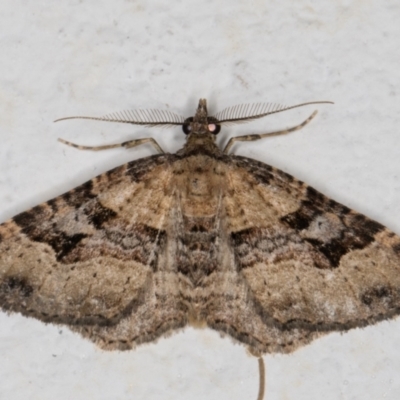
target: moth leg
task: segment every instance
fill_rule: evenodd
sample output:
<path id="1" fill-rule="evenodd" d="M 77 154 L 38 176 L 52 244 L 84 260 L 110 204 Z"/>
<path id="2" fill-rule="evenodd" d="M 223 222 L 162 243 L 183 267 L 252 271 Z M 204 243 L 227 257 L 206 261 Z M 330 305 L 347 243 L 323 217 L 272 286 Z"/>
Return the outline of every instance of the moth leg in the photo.
<path id="1" fill-rule="evenodd" d="M 259 357 L 258 359 L 259 373 L 259 390 L 257 400 L 263 400 L 265 391 L 265 367 L 264 362 L 262 357 Z"/>
<path id="2" fill-rule="evenodd" d="M 88 150 L 97 151 L 115 148 L 121 147 L 130 148 L 138 146 L 143 144 L 148 143 L 152 144 L 159 153 L 165 153 L 156 141 L 152 138 L 145 138 L 132 140 L 117 144 L 106 145 L 100 146 L 84 146 L 73 143 L 60 138 L 57 140 L 62 143 L 81 150 Z"/>
<path id="3" fill-rule="evenodd" d="M 235 142 L 240 141 L 255 141 L 266 137 L 282 135 L 296 131 L 302 128 L 310 122 L 314 118 L 317 113 L 317 109 L 305 121 L 298 125 L 288 129 L 280 131 L 273 132 L 262 134 L 254 134 L 235 137 L 230 138 L 230 139 L 222 152 L 227 155 L 229 151 Z"/>

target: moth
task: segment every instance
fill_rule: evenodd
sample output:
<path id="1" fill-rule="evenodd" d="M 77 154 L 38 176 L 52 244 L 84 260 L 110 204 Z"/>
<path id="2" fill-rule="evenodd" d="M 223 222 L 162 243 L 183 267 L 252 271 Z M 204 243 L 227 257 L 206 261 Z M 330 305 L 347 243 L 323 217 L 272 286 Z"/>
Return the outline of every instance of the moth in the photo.
<path id="1" fill-rule="evenodd" d="M 60 140 L 77 148 L 96 150 L 118 147 L 130 148 L 145 143 L 151 143 L 158 154 L 136 160 L 109 171 L 56 198 L 17 215 L 0 226 L 0 307 L 7 312 L 17 312 L 44 322 L 66 325 L 105 350 L 128 350 L 189 325 L 209 327 L 242 343 L 259 359 L 260 375 L 259 400 L 263 395 L 263 354 L 277 352 L 288 353 L 331 331 L 344 331 L 397 316 L 400 309 L 400 238 L 382 225 L 325 196 L 287 173 L 255 160 L 229 153 L 233 144 L 239 141 L 251 141 L 295 131 L 306 125 L 315 116 L 316 111 L 300 125 L 282 131 L 233 137 L 222 151 L 215 140 L 223 126 L 252 120 L 312 103 L 305 103 L 290 107 L 262 103 L 230 107 L 212 116 L 208 115 L 206 100 L 200 99 L 195 116 L 186 119 L 169 111 L 151 110 L 124 111 L 100 117 L 74 117 L 147 126 L 181 126 L 186 138 L 183 148 L 175 154 L 165 153 L 153 138 L 137 139 L 115 145 L 87 147 Z"/>

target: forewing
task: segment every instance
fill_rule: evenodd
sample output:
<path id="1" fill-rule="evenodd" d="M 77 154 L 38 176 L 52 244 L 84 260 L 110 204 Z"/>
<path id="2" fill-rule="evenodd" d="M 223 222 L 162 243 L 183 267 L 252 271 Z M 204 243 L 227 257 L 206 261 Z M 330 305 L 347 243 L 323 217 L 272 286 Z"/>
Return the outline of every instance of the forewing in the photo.
<path id="1" fill-rule="evenodd" d="M 158 307 L 162 318 L 162 304 L 155 304 L 153 274 L 163 261 L 163 254 L 166 244 L 166 224 L 171 200 L 169 184 L 171 155 L 157 155 L 129 163 L 106 173 L 50 201 L 18 215 L 0 226 L 0 306 L 5 310 L 14 311 L 46 321 L 76 325 L 95 326 L 116 326 L 129 315 L 131 323 L 136 323 L 136 336 L 146 333 L 146 318 L 151 319 L 155 324 L 162 325 L 154 311 Z M 181 324 L 179 315 L 174 315 L 173 305 L 169 304 L 169 316 L 176 319 L 175 325 Z M 143 321 L 143 326 L 132 320 L 134 313 L 140 314 Z M 114 330 L 114 341 L 122 335 Z M 149 304 L 144 307 L 143 303 L 147 297 Z"/>
<path id="2" fill-rule="evenodd" d="M 234 156 L 228 175 L 232 195 L 225 198 L 225 206 L 228 211 L 228 227 L 235 256 L 236 267 L 247 282 L 256 308 L 266 324 L 284 331 L 299 329 L 306 331 L 318 331 L 343 330 L 371 323 L 398 315 L 400 308 L 400 238 L 380 224 L 328 198 L 286 173 L 254 160 Z"/>

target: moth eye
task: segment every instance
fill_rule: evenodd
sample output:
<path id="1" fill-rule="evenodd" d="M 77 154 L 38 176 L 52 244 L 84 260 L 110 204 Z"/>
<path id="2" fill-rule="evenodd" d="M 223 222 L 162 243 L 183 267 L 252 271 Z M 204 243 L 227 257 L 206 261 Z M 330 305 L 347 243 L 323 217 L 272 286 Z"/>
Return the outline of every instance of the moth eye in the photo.
<path id="1" fill-rule="evenodd" d="M 193 117 L 190 117 L 185 120 L 182 126 L 182 128 L 183 132 L 187 135 L 188 134 L 192 131 L 191 122 L 193 122 Z"/>
<path id="2" fill-rule="evenodd" d="M 209 117 L 208 118 L 208 125 L 207 127 L 209 132 L 215 135 L 216 135 L 220 132 L 221 126 L 218 121 L 217 118 L 211 116 Z"/>
<path id="3" fill-rule="evenodd" d="M 209 132 L 210 132 L 216 135 L 217 134 L 220 132 L 221 126 L 217 124 L 213 123 L 209 123 L 211 124 L 208 124 L 208 128 Z"/>
<path id="4" fill-rule="evenodd" d="M 182 129 L 183 131 L 186 135 L 190 133 L 192 129 L 190 123 L 185 123 L 182 125 Z"/>

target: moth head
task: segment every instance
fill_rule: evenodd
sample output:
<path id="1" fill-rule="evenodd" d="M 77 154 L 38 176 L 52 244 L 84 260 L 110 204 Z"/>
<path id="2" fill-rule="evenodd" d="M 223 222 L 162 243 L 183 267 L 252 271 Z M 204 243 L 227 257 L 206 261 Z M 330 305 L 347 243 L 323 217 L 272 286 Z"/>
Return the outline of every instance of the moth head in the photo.
<path id="1" fill-rule="evenodd" d="M 220 131 L 221 127 L 217 118 L 208 115 L 206 99 L 200 99 L 198 107 L 196 113 L 193 117 L 186 118 L 182 126 L 182 129 L 185 134 L 188 135 L 192 133 L 199 134 L 205 134 L 210 133 L 216 136 Z"/>

